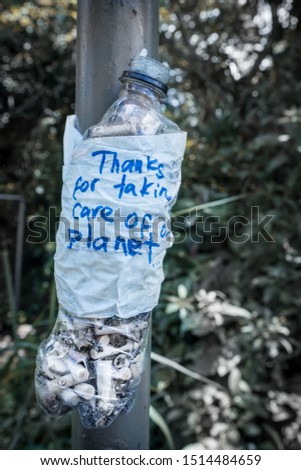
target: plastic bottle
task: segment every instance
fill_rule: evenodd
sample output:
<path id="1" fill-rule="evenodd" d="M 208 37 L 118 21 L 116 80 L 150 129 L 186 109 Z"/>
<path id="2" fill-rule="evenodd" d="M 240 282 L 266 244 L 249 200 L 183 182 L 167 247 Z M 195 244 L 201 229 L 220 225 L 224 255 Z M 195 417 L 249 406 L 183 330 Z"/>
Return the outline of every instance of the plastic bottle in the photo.
<path id="1" fill-rule="evenodd" d="M 79 318 L 61 307 L 52 335 L 41 343 L 37 356 L 36 381 L 36 394 L 41 407 L 50 414 L 56 416 L 66 413 L 74 407 L 78 408 L 83 424 L 88 427 L 106 427 L 121 413 L 130 410 L 142 374 L 151 312 L 145 312 L 130 318 L 124 319 L 114 316 L 109 318 L 93 319 Z M 162 114 L 160 101 L 166 97 L 169 69 L 162 64 L 150 58 L 139 56 L 132 60 L 128 71 L 123 72 L 121 79 L 122 87 L 118 98 L 108 110 L 98 124 L 89 128 L 83 136 L 83 140 L 101 137 L 152 135 L 180 132 L 178 126 Z"/>
<path id="2" fill-rule="evenodd" d="M 122 87 L 119 95 L 117 99 L 108 110 L 98 124 L 89 128 L 84 135 L 84 139 L 109 136 L 144 135 L 156 135 L 176 132 L 180 132 L 179 127 L 173 122 L 163 115 L 160 102 L 166 97 L 169 69 L 158 61 L 147 57 L 137 56 L 131 62 L 129 70 L 124 72 L 121 77 Z"/>

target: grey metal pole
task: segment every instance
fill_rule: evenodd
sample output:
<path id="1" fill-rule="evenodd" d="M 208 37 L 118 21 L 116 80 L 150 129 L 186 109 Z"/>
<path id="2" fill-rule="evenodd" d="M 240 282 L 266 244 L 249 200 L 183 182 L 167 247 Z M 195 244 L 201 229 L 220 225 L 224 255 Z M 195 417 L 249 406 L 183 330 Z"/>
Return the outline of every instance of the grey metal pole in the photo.
<path id="1" fill-rule="evenodd" d="M 147 49 L 149 57 L 157 58 L 159 27 L 159 0 L 78 0 L 77 51 L 76 84 L 76 112 L 80 129 L 83 133 L 90 126 L 97 123 L 108 108 L 117 97 L 120 87 L 118 79 L 121 75 L 122 71 L 126 70 L 132 57 L 140 53 L 142 49 Z M 125 450 L 148 449 L 149 445 L 150 346 L 149 340 L 146 368 L 132 409 L 129 413 L 119 416 L 115 422 L 106 429 L 88 429 L 83 427 L 77 413 L 73 412 L 72 435 L 72 448 L 80 450 L 85 449 L 90 450 L 121 449 Z"/>
<path id="2" fill-rule="evenodd" d="M 145 450 L 149 449 L 149 409 L 150 387 L 150 337 L 149 339 L 148 350 L 146 354 L 147 362 L 138 391 L 137 391 L 133 408 L 129 413 L 119 416 L 109 427 L 102 429 L 88 429 L 82 426 L 79 416 L 77 412 L 73 412 L 72 431 L 72 448 L 75 450 L 107 450 L 111 449 L 116 450 Z"/>
<path id="3" fill-rule="evenodd" d="M 147 49 L 149 57 L 157 58 L 159 30 L 159 0 L 78 0 L 77 53 L 76 82 L 76 111 L 79 122 L 79 126 L 82 132 L 92 125 L 97 123 L 108 108 L 117 97 L 120 87 L 118 79 L 123 71 L 127 69 L 131 58 L 139 54 L 142 49 Z"/>

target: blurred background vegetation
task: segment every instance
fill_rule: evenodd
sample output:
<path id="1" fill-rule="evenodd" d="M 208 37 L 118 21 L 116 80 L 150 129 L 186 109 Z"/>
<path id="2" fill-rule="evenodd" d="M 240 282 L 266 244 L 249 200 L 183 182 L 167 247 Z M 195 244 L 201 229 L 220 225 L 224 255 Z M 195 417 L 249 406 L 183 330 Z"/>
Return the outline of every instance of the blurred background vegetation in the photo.
<path id="1" fill-rule="evenodd" d="M 181 192 L 175 211 L 176 242 L 168 254 L 165 263 L 166 280 L 163 286 L 160 304 L 154 313 L 152 385 L 152 421 L 151 444 L 153 449 L 193 447 L 211 449 L 301 449 L 301 336 L 300 295 L 301 261 L 300 245 L 301 219 L 299 214 L 301 179 L 300 165 L 301 141 L 301 3 L 296 0 L 162 0 L 160 11 L 160 58 L 170 64 L 173 73 L 165 112 L 189 133 Z M 66 115 L 74 113 L 76 14 L 76 1 L 70 0 L 8 1 L 1 4 L 0 159 L 0 195 L 21 195 L 26 199 L 25 238 L 32 220 L 44 227 L 50 206 L 60 207 L 63 127 Z M 70 416 L 54 420 L 44 415 L 36 405 L 32 381 L 37 344 L 51 331 L 57 310 L 53 280 L 54 224 L 51 228 L 51 241 L 38 239 L 36 243 L 24 243 L 20 302 L 14 297 L 17 228 L 21 224 L 18 202 L 0 199 L 1 238 L 0 253 L 1 302 L 0 307 L 0 446 L 4 449 L 70 449 Z M 268 215 L 274 216 L 267 226 L 272 239 L 265 240 L 262 219 Z M 223 227 L 227 227 L 227 237 L 222 236 Z M 231 202 L 225 198 L 243 196 Z M 158 423 L 162 432 L 155 432 Z"/>

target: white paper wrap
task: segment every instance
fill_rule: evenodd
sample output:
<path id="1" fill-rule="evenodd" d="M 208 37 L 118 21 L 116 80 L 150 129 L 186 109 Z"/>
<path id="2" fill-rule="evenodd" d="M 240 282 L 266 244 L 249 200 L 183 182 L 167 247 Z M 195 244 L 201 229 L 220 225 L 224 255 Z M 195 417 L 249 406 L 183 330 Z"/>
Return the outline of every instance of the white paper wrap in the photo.
<path id="1" fill-rule="evenodd" d="M 169 221 L 171 207 L 175 203 L 181 179 L 181 164 L 185 148 L 186 136 L 184 132 L 152 136 L 108 137 L 84 140 L 75 127 L 75 117 L 70 115 L 67 119 L 64 140 L 64 153 L 62 209 L 59 227 L 57 234 L 57 245 L 55 257 L 55 276 L 59 304 L 72 316 L 88 318 L 98 318 L 116 316 L 126 318 L 150 311 L 157 305 L 162 281 L 164 277 L 162 265 L 166 250 L 173 242 Z"/>

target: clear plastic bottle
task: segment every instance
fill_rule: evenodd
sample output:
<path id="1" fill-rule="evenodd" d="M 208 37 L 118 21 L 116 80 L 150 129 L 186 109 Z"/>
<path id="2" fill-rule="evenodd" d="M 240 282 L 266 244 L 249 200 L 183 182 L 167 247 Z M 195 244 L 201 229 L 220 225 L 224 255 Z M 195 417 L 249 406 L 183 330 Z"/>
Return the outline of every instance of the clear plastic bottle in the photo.
<path id="1" fill-rule="evenodd" d="M 109 318 L 79 318 L 61 307 L 52 333 L 40 346 L 37 357 L 36 378 L 36 395 L 41 407 L 51 415 L 58 416 L 67 412 L 75 406 L 79 411 L 83 424 L 88 427 L 106 427 L 121 413 L 127 412 L 131 408 L 136 390 L 140 382 L 144 362 L 151 312 L 143 312 L 139 315 L 125 319 L 120 318 L 116 315 Z M 162 114 L 160 102 L 166 97 L 169 69 L 162 64 L 150 58 L 139 56 L 132 60 L 128 71 L 123 72 L 121 79 L 122 87 L 118 98 L 108 110 L 98 124 L 89 128 L 83 136 L 84 140 L 101 137 L 154 135 L 181 132 L 178 126 Z"/>
<path id="2" fill-rule="evenodd" d="M 108 110 L 98 124 L 89 128 L 84 135 L 84 139 L 109 136 L 148 135 L 156 135 L 176 132 L 180 132 L 179 127 L 162 113 L 160 102 L 166 97 L 169 70 L 166 66 L 155 60 L 147 57 L 137 56 L 131 61 L 129 71 L 124 71 L 120 79 L 122 83 L 122 87 L 119 95 L 117 99 Z"/>

